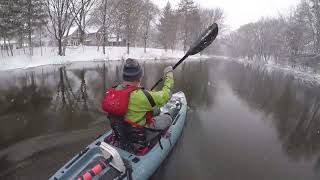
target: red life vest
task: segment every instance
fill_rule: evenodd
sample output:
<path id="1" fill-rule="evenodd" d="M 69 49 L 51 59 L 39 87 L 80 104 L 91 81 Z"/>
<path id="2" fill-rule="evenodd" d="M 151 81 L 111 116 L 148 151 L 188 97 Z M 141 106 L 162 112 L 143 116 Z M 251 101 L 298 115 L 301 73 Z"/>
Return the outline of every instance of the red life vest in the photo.
<path id="1" fill-rule="evenodd" d="M 121 116 L 125 116 L 128 110 L 128 106 L 131 92 L 135 91 L 135 90 L 139 89 L 138 87 L 134 86 L 127 85 L 126 88 L 122 89 L 116 89 L 116 87 L 109 88 L 106 92 L 102 102 L 102 108 L 104 111 L 113 115 Z M 151 124 L 153 120 L 152 112 L 147 112 L 146 115 L 146 120 L 147 124 Z M 143 128 L 143 126 L 128 119 L 122 119 L 125 121 L 132 125 L 132 126 L 140 128 Z"/>
<path id="2" fill-rule="evenodd" d="M 102 102 L 102 107 L 104 111 L 118 116 L 123 116 L 127 113 L 128 109 L 129 98 L 131 93 L 132 92 L 138 89 L 137 87 L 128 85 L 126 88 L 122 89 L 116 89 L 116 87 L 109 88 L 106 92 Z"/>

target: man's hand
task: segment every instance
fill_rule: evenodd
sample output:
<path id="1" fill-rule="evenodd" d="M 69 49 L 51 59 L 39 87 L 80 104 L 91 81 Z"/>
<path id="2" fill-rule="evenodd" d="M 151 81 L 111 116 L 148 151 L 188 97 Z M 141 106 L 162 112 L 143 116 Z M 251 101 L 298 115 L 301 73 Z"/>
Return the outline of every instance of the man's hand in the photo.
<path id="1" fill-rule="evenodd" d="M 168 73 L 173 73 L 173 69 L 172 66 L 168 66 L 164 69 L 163 73 L 164 71 L 164 77 L 166 77 Z"/>

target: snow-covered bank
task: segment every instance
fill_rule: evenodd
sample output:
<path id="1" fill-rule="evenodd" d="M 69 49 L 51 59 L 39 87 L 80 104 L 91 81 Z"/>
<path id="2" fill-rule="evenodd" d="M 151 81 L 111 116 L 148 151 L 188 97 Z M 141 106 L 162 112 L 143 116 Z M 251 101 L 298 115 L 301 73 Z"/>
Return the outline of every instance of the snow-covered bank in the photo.
<path id="1" fill-rule="evenodd" d="M 272 61 L 263 62 L 259 61 L 254 61 L 246 59 L 240 58 L 240 59 L 225 57 L 219 59 L 229 60 L 237 62 L 246 65 L 252 65 L 263 66 L 268 70 L 278 70 L 291 74 L 295 77 L 307 83 L 315 85 L 320 85 L 320 71 L 319 69 L 315 69 L 308 67 L 304 67 L 296 65 L 284 64 L 279 64 Z"/>
<path id="2" fill-rule="evenodd" d="M 129 57 L 134 58 L 141 60 L 167 59 L 174 59 L 183 57 L 184 52 L 179 50 L 171 51 L 169 50 L 166 52 L 162 49 L 147 48 L 147 53 L 144 53 L 144 48 L 130 48 L 130 52 L 129 56 L 126 52 L 126 47 L 106 47 L 106 55 L 102 54 L 102 47 L 98 52 L 98 48 L 94 46 L 80 46 L 78 47 L 68 47 L 66 51 L 66 56 L 61 57 L 57 55 L 57 49 L 52 47 L 43 48 L 43 56 L 40 55 L 40 48 L 34 48 L 34 56 L 29 56 L 25 54 L 21 50 L 14 56 L 8 56 L 3 53 L 0 56 L 0 70 L 6 70 L 22 68 L 27 68 L 39 66 L 43 65 L 56 64 L 68 64 L 74 62 L 81 61 L 85 61 L 118 60 L 125 59 Z M 194 58 L 199 58 L 201 55 L 195 55 Z M 206 56 L 201 56 L 201 58 L 206 58 Z"/>

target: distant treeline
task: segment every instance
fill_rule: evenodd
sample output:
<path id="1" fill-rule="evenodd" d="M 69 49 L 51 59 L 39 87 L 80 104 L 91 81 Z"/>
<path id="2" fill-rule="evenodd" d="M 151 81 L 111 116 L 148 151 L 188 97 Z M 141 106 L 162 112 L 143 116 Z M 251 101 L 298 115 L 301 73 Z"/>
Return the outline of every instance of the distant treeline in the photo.
<path id="1" fill-rule="evenodd" d="M 164 9 L 160 9 L 150 0 L 10 0 L 6 1 L 0 1 L 0 39 L 4 45 L 9 44 L 8 48 L 6 48 L 7 54 L 13 56 L 13 51 L 10 43 L 15 42 L 19 43 L 21 47 L 28 47 L 32 56 L 33 48 L 36 44 L 42 46 L 42 42 L 41 37 L 46 36 L 50 39 L 51 45 L 58 46 L 58 55 L 65 55 L 66 40 L 70 34 L 70 29 L 76 26 L 80 37 L 80 44 L 86 41 L 87 35 L 86 33 L 89 26 L 95 26 L 99 28 L 97 34 L 101 40 L 100 44 L 103 48 L 103 53 L 106 53 L 105 45 L 110 35 L 120 36 L 126 39 L 128 51 L 130 46 L 156 47 L 160 47 L 166 49 L 173 49 L 180 48 L 186 50 L 191 43 L 199 34 L 204 29 L 210 24 L 216 22 L 223 26 L 224 20 L 224 14 L 222 9 L 208 9 L 197 6 L 193 0 L 181 0 L 177 6 L 173 8 L 169 2 Z"/>
<path id="2" fill-rule="evenodd" d="M 320 0 L 303 0 L 287 15 L 281 15 L 276 18 L 263 18 L 257 22 L 244 25 L 234 32 L 229 35 L 224 39 L 226 43 L 225 43 L 228 54 L 234 57 L 242 57 L 250 59 L 268 60 L 268 59 L 272 58 L 276 60 L 283 59 L 294 59 L 298 57 L 314 57 L 320 53 Z"/>

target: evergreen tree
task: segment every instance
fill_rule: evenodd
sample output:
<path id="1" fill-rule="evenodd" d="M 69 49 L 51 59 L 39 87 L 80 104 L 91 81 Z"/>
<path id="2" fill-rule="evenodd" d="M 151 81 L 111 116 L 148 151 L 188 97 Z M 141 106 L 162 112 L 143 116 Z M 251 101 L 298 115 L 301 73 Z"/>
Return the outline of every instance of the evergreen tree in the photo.
<path id="1" fill-rule="evenodd" d="M 177 27 L 177 19 L 175 14 L 171 7 L 171 4 L 168 2 L 164 9 L 160 18 L 159 23 L 157 27 L 158 31 L 158 39 L 160 43 L 167 52 L 168 47 L 169 48 L 173 49 L 176 41 Z"/>
<path id="2" fill-rule="evenodd" d="M 0 31 L 4 42 L 4 46 L 10 47 L 8 49 L 7 47 L 8 56 L 9 54 L 8 50 L 10 49 L 11 54 L 13 57 L 13 50 L 10 42 L 18 32 L 22 29 L 23 25 L 23 22 L 21 21 L 22 17 L 21 8 L 19 5 L 19 1 L 17 0 L 13 0 L 9 1 L 0 1 Z"/>
<path id="3" fill-rule="evenodd" d="M 46 18 L 47 20 L 47 16 L 45 10 L 45 2 L 42 0 L 20 0 L 20 4 L 23 10 L 22 12 L 23 14 L 23 19 L 22 19 L 25 25 L 25 30 L 27 34 L 28 39 L 29 51 L 30 55 L 33 55 L 33 50 L 32 35 L 35 30 L 39 29 L 41 33 L 40 32 L 40 37 L 41 35 L 43 26 L 47 23 Z"/>
<path id="4" fill-rule="evenodd" d="M 178 5 L 178 10 L 180 22 L 180 27 L 182 36 L 183 44 L 183 48 L 185 52 L 188 45 L 189 46 L 190 46 L 192 42 L 198 35 L 201 27 L 199 10 L 196 6 L 193 0 L 181 0 Z"/>

